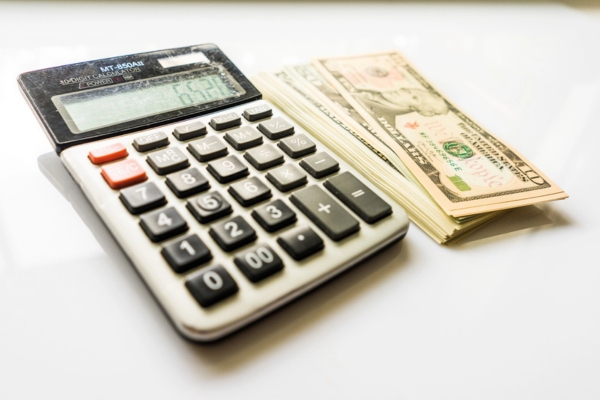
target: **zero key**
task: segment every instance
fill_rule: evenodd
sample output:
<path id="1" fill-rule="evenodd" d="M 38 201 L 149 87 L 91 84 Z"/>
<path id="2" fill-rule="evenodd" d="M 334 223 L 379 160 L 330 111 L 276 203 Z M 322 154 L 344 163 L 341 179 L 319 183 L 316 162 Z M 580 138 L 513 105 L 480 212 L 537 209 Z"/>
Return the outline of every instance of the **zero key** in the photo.
<path id="1" fill-rule="evenodd" d="M 224 267 L 219 264 L 213 266 L 201 269 L 199 272 L 187 278 L 185 285 L 191 294 L 202 307 L 208 307 L 225 299 L 234 294 L 239 290 L 237 285 L 231 276 Z"/>

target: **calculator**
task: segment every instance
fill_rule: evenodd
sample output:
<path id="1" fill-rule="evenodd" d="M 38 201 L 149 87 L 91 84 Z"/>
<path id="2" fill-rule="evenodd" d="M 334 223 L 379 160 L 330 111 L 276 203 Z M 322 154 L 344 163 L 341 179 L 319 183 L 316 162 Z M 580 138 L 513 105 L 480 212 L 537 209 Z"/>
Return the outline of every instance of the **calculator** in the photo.
<path id="1" fill-rule="evenodd" d="M 352 167 L 276 107 L 262 98 L 261 94 L 216 45 L 205 44 L 83 62 L 23 73 L 18 78 L 19 86 L 58 155 L 180 333 L 192 341 L 212 341 L 236 331 L 405 237 L 409 224 L 405 211 Z"/>

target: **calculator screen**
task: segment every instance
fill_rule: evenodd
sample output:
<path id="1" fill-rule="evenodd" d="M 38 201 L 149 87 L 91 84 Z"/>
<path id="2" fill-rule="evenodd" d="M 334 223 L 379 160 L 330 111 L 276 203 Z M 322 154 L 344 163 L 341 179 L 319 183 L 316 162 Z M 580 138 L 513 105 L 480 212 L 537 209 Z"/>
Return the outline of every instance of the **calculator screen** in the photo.
<path id="1" fill-rule="evenodd" d="M 243 95 L 245 91 L 229 74 L 226 70 L 211 68 L 207 70 L 195 70 L 148 79 L 139 80 L 121 84 L 53 97 L 52 100 L 70 129 L 75 134 L 176 110 Z"/>

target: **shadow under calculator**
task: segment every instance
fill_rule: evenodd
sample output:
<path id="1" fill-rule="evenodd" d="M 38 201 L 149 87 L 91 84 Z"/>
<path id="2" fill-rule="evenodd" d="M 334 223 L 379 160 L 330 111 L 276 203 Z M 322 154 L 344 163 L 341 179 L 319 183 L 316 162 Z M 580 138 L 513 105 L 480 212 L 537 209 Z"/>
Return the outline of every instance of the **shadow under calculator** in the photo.
<path id="1" fill-rule="evenodd" d="M 242 329 L 215 342 L 203 344 L 178 339 L 176 345 L 189 359 L 189 354 L 193 354 L 192 360 L 199 359 L 204 367 L 209 366 L 216 376 L 236 369 L 272 348 L 288 341 L 300 332 L 313 326 L 362 295 L 377 289 L 384 281 L 413 267 L 419 267 L 410 263 L 411 253 L 410 231 L 414 226 L 409 231 L 408 237 L 391 246 L 357 266 L 346 271 L 317 288 Z M 38 165 L 40 170 L 73 207 L 113 262 L 120 264 L 129 264 L 131 271 L 135 269 L 76 183 L 63 165 L 60 159 L 53 151 L 38 157 Z M 553 210 L 551 205 L 546 204 L 541 206 L 530 206 L 512 210 L 470 235 L 455 246 L 462 247 L 484 245 L 489 239 L 528 230 L 565 225 L 569 222 Z M 175 328 L 171 326 L 172 332 L 177 332 Z"/>

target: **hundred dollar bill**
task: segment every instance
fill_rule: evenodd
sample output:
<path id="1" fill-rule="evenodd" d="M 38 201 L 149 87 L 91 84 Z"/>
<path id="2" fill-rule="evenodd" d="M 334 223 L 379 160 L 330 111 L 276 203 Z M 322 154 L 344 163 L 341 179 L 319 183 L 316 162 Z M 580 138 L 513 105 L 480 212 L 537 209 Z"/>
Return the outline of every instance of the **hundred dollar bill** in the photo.
<path id="1" fill-rule="evenodd" d="M 487 131 L 455 106 L 417 72 L 415 68 L 397 51 L 337 58 L 318 59 L 313 61 L 314 66 L 360 115 L 389 145 L 438 204 L 449 216 L 460 217 L 566 198 L 568 195 L 516 150 Z"/>

